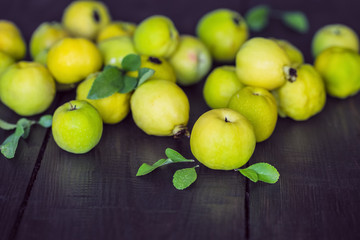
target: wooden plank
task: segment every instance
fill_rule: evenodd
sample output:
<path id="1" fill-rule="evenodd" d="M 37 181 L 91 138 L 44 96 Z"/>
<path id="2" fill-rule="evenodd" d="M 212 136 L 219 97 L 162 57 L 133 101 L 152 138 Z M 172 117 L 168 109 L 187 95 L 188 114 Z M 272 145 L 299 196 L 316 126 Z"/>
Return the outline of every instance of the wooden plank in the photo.
<path id="1" fill-rule="evenodd" d="M 12 229 L 18 224 L 18 220 L 21 215 L 26 204 L 27 199 L 31 189 L 30 180 L 35 177 L 37 164 L 39 153 L 46 134 L 47 130 L 34 125 L 28 138 L 20 140 L 15 157 L 12 159 L 7 159 L 2 155 L 0 155 L 1 168 L 0 169 L 0 217 L 1 221 L 0 228 L 0 235 L 4 237 L 4 238 L 12 234 Z M 20 117 L 2 104 L 0 102 L 0 107 L 1 119 L 14 124 Z M 2 143 L 5 139 L 12 132 L 8 131 L 0 130 L 0 140 Z"/>
<path id="2" fill-rule="evenodd" d="M 197 181 L 194 185 L 185 191 L 178 191 L 171 185 L 172 175 L 180 166 L 168 166 L 144 177 L 135 177 L 138 167 L 144 162 L 152 163 L 163 157 L 165 148 L 170 147 L 180 151 L 184 156 L 191 157 L 188 141 L 186 138 L 176 140 L 169 137 L 158 137 L 148 136 L 135 126 L 130 115 L 124 121 L 116 125 L 105 125 L 103 136 L 98 146 L 87 154 L 75 155 L 60 150 L 51 137 L 45 152 L 41 167 L 22 222 L 18 234 L 18 239 L 67 239 L 71 238 L 92 239 L 102 238 L 107 239 L 142 239 L 146 237 L 152 239 L 166 239 L 174 237 L 181 239 L 199 239 L 225 236 L 232 240 L 245 235 L 244 194 L 244 181 L 236 172 L 223 172 L 211 171 L 202 166 L 198 170 L 199 176 Z M 207 109 L 198 93 L 202 85 L 187 90 L 190 100 L 199 103 L 193 106 L 196 113 Z M 213 224 L 226 224 L 227 228 L 213 228 Z M 193 114 L 191 120 L 191 125 L 196 120 L 197 116 Z M 182 167 L 194 165 L 186 164 Z"/>
<path id="3" fill-rule="evenodd" d="M 258 145 L 253 160 L 258 161 L 266 161 L 276 166 L 281 174 L 279 183 L 274 185 L 258 184 L 249 183 L 249 239 L 360 239 L 360 231 L 358 227 L 360 221 L 360 211 L 359 207 L 360 197 L 359 187 L 360 182 L 359 167 L 360 142 L 359 135 L 360 126 L 359 121 L 360 114 L 358 106 L 360 101 L 360 95 L 344 100 L 328 98 L 325 109 L 318 115 L 305 122 L 298 122 L 287 119 L 280 119 L 274 134 L 268 141 Z M 321 1 L 317 4 L 304 1 L 272 1 L 271 6 L 276 9 L 287 10 L 303 10 L 309 16 L 310 30 L 308 34 L 302 35 L 289 31 L 276 20 L 270 22 L 269 28 L 265 31 L 267 35 L 287 39 L 299 47 L 303 52 L 308 62 L 312 63 L 313 59 L 311 55 L 311 41 L 314 33 L 324 24 L 341 23 L 349 25 L 359 34 L 360 28 L 353 21 L 358 15 L 356 1 Z M 256 5 L 258 1 L 251 1 L 250 5 Z"/>

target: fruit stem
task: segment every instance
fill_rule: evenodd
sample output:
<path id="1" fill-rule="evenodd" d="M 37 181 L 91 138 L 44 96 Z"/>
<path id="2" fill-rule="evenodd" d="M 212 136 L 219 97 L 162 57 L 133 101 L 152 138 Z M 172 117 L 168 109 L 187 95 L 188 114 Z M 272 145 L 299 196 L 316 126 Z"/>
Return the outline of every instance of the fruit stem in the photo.
<path id="1" fill-rule="evenodd" d="M 76 110 L 76 105 L 72 105 L 71 101 L 70 103 L 69 101 L 70 107 L 70 111 Z"/>
<path id="2" fill-rule="evenodd" d="M 283 70 L 285 74 L 286 79 L 290 82 L 295 82 L 297 77 L 297 73 L 296 69 L 288 66 L 284 66 L 283 69 Z"/>
<path id="3" fill-rule="evenodd" d="M 190 137 L 190 133 L 187 128 L 186 126 L 182 125 L 178 125 L 174 127 L 173 134 L 174 138 L 180 138 L 181 136 L 185 136 L 189 138 Z"/>

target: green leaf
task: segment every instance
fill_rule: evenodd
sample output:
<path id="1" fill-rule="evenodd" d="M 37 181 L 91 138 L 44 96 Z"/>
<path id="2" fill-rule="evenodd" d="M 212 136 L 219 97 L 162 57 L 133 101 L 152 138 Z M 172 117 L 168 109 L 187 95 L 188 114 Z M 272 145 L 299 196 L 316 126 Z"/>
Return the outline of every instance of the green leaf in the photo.
<path id="1" fill-rule="evenodd" d="M 256 182 L 259 180 L 258 177 L 258 175 L 254 170 L 250 169 L 239 169 L 239 172 L 243 175 L 251 180 L 251 181 Z"/>
<path id="2" fill-rule="evenodd" d="M 17 124 L 17 126 L 15 132 L 6 138 L 4 142 L 0 145 L 1 152 L 6 158 L 10 159 L 14 157 L 18 144 L 19 140 L 23 135 L 25 132 L 23 127 L 21 124 Z"/>
<path id="3" fill-rule="evenodd" d="M 123 76 L 121 72 L 117 67 L 113 66 L 106 66 L 102 72 L 98 75 L 94 81 L 90 90 L 87 97 L 89 99 L 99 99 L 104 98 L 110 96 L 116 92 L 123 87 L 123 82 L 122 80 Z"/>
<path id="4" fill-rule="evenodd" d="M 174 162 L 193 162 L 195 161 L 191 159 L 187 159 L 181 155 L 181 154 L 174 150 L 170 148 L 166 148 L 165 152 L 166 156 Z"/>
<path id="5" fill-rule="evenodd" d="M 132 77 L 130 76 L 124 75 L 123 78 L 123 87 L 118 90 L 119 93 L 127 93 L 133 91 L 136 87 L 138 82 L 137 78 Z"/>
<path id="6" fill-rule="evenodd" d="M 32 121 L 25 118 L 22 118 L 18 120 L 17 125 L 17 126 L 21 126 L 24 131 L 23 135 L 21 136 L 25 139 L 27 138 L 30 132 L 31 125 L 32 126 L 35 122 L 36 121 Z"/>
<path id="7" fill-rule="evenodd" d="M 147 174 L 151 172 L 157 168 L 168 164 L 182 162 L 194 162 L 194 160 L 184 158 L 181 154 L 174 150 L 170 148 L 166 148 L 165 153 L 165 155 L 169 158 L 165 159 L 161 159 L 156 162 L 152 165 L 146 164 L 148 163 L 143 163 L 138 170 L 136 176 L 142 176 Z"/>
<path id="8" fill-rule="evenodd" d="M 193 168 L 186 168 L 178 170 L 177 170 L 173 176 L 173 184 L 176 189 L 181 190 L 182 190 L 188 187 L 194 182 L 195 182 L 197 178 L 197 174 L 194 166 Z"/>
<path id="9" fill-rule="evenodd" d="M 154 75 L 155 71 L 155 70 L 147 68 L 140 68 L 138 72 L 138 82 L 137 86 L 139 86 L 147 80 L 152 76 Z"/>
<path id="10" fill-rule="evenodd" d="M 245 177 L 249 177 L 249 179 L 253 181 L 253 179 L 256 180 L 256 177 L 254 177 L 254 173 L 258 174 L 257 175 L 257 179 L 264 182 L 269 183 L 276 183 L 278 180 L 280 175 L 276 168 L 271 165 L 267 163 L 261 162 L 262 163 L 257 163 L 252 165 L 247 168 L 243 169 L 238 169 L 242 175 L 243 174 Z M 242 173 L 246 172 L 245 173 L 245 174 Z"/>
<path id="11" fill-rule="evenodd" d="M 38 124 L 45 128 L 47 128 L 51 127 L 52 123 L 52 115 L 45 115 L 41 117 L 37 123 Z"/>
<path id="12" fill-rule="evenodd" d="M 141 59 L 139 55 L 135 54 L 127 54 L 123 59 L 121 65 L 123 70 L 124 69 L 126 71 L 135 71 L 139 69 L 141 65 Z"/>
<path id="13" fill-rule="evenodd" d="M 252 31 L 258 32 L 262 30 L 267 26 L 269 18 L 270 8 L 266 5 L 259 5 L 250 9 L 245 15 L 245 20 Z"/>
<path id="14" fill-rule="evenodd" d="M 296 11 L 292 12 L 284 12 L 281 17 L 285 25 L 286 25 L 294 30 L 299 32 L 301 33 L 305 33 L 308 31 L 309 27 L 308 19 L 304 13 L 299 11 Z"/>
<path id="15" fill-rule="evenodd" d="M 170 159 L 160 159 L 152 165 L 146 164 L 148 163 L 143 163 L 138 170 L 136 176 L 142 176 L 147 174 L 153 171 L 157 168 L 168 164 L 173 163 L 174 162 Z"/>
<path id="16" fill-rule="evenodd" d="M 11 124 L 4 121 L 0 119 L 0 128 L 4 130 L 10 130 L 15 129 L 17 125 L 15 124 Z"/>

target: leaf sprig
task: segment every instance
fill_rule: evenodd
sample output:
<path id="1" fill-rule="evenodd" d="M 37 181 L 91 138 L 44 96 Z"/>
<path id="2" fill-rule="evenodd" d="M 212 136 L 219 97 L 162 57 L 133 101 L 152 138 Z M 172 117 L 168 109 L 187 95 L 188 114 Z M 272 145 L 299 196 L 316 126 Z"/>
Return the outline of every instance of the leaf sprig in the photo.
<path id="1" fill-rule="evenodd" d="M 44 115 L 37 121 L 31 120 L 24 118 L 19 119 L 16 124 L 14 124 L 8 123 L 0 119 L 0 128 L 4 130 L 16 130 L 9 136 L 8 136 L 0 146 L 1 153 L 7 158 L 9 159 L 14 158 L 18 143 L 21 137 L 25 139 L 29 136 L 31 127 L 32 125 L 37 124 L 45 128 L 49 128 L 52 124 L 52 115 Z"/>
<path id="2" fill-rule="evenodd" d="M 309 24 L 308 20 L 306 16 L 303 12 L 299 11 L 282 11 L 270 8 L 268 5 L 258 5 L 250 9 L 249 9 L 245 15 L 245 19 L 249 27 L 253 31 L 258 32 L 262 30 L 267 26 L 269 21 L 271 17 L 280 19 L 286 26 L 300 33 L 304 33 L 308 32 L 309 28 Z"/>
<path id="3" fill-rule="evenodd" d="M 242 175 L 248 178 L 254 182 L 262 181 L 268 183 L 273 184 L 277 182 L 280 176 L 280 175 L 276 168 L 267 163 L 261 162 L 260 163 L 256 163 L 246 168 L 240 169 L 234 169 L 235 171 L 239 171 Z M 153 171 L 158 168 L 169 164 L 183 162 L 194 162 L 194 160 L 184 158 L 180 153 L 170 148 L 166 148 L 165 153 L 168 159 L 161 159 L 156 162 L 152 165 L 146 164 L 148 163 L 143 163 L 138 170 L 136 176 L 142 176 L 147 174 Z M 199 165 L 193 167 L 180 169 L 175 172 L 173 176 L 173 184 L 176 189 L 181 190 L 185 189 L 197 180 L 197 176 L 196 169 Z"/>
<path id="4" fill-rule="evenodd" d="M 155 72 L 153 69 L 145 68 L 140 68 L 141 64 L 141 59 L 139 55 L 135 54 L 129 54 L 123 58 L 121 65 L 121 69 L 115 66 L 108 65 L 104 67 L 103 71 L 99 74 L 94 81 L 90 90 L 87 97 L 89 99 L 99 99 L 108 97 L 117 92 L 122 93 L 127 93 L 132 91 L 151 77 Z M 138 71 L 138 77 L 134 77 L 127 75 L 127 72 L 131 72 L 134 71 Z"/>

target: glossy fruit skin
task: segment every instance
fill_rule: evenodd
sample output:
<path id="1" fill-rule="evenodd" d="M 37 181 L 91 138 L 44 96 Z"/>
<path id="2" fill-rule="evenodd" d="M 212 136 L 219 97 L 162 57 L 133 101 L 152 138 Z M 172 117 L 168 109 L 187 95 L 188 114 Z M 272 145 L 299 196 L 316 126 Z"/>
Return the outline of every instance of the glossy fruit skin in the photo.
<path id="1" fill-rule="evenodd" d="M 187 97 L 183 90 L 173 82 L 165 80 L 148 80 L 137 88 L 133 94 L 130 102 L 132 115 L 136 125 L 148 135 L 165 136 L 171 136 L 175 135 L 183 128 L 187 125 L 189 118 L 190 105 Z"/>
<path id="2" fill-rule="evenodd" d="M 359 49 L 359 39 L 355 31 L 349 27 L 345 25 L 341 24 L 330 24 L 324 26 L 317 31 L 314 36 L 311 43 L 312 49 L 312 53 L 314 58 L 316 57 L 324 50 L 331 47 L 339 47 L 351 49 L 358 53 Z"/>
<path id="3" fill-rule="evenodd" d="M 352 50 L 338 47 L 331 47 L 321 52 L 315 60 L 314 66 L 319 73 L 322 77 L 325 83 L 326 90 L 329 95 L 334 97 L 343 99 L 357 94 L 360 89 L 360 58 L 359 54 Z"/>
<path id="4" fill-rule="evenodd" d="M 78 82 L 84 79 L 92 73 L 99 71 L 103 63 L 101 54 L 96 45 L 89 40 L 82 38 L 64 38 L 58 42 L 52 47 L 48 53 L 47 60 L 47 65 L 50 71 L 53 75 L 56 81 L 62 84 L 70 84 Z"/>
<path id="5" fill-rule="evenodd" d="M 228 107 L 240 113 L 250 121 L 253 126 L 257 142 L 262 142 L 266 140 L 271 136 L 275 129 L 278 117 L 277 105 L 274 96 L 267 90 L 263 88 L 247 86 L 241 89 L 232 96 L 229 102 Z"/>
<path id="6" fill-rule="evenodd" d="M 100 50 L 102 57 L 104 61 L 104 65 L 109 65 L 116 66 L 120 68 L 122 67 L 121 64 L 124 57 L 129 54 L 136 54 L 136 52 L 131 37 L 127 36 L 119 36 L 121 37 L 116 37 L 112 38 L 102 41 L 97 45 L 99 50 Z"/>
<path id="7" fill-rule="evenodd" d="M 3 103 L 18 114 L 22 116 L 32 116 L 44 112 L 52 103 L 56 93 L 55 82 L 49 71 L 41 64 L 34 62 L 29 62 L 21 61 L 8 67 L 0 77 L 0 98 Z"/>
<path id="8" fill-rule="evenodd" d="M 197 25 L 196 32 L 197 36 L 203 41 L 210 51 L 212 56 L 215 61 L 224 62 L 234 61 L 237 52 L 242 44 L 248 39 L 248 28 L 246 23 L 242 17 L 238 12 L 228 9 L 216 9 L 204 15 L 199 21 Z"/>
<path id="9" fill-rule="evenodd" d="M 212 65 L 212 59 L 209 51 L 205 45 L 197 38 L 189 35 L 182 35 L 178 46 L 174 53 L 173 53 L 169 59 L 169 63 L 171 64 L 174 69 L 176 75 L 177 83 L 183 86 L 189 86 L 197 83 L 202 80 L 205 76 L 210 70 Z"/>
<path id="10" fill-rule="evenodd" d="M 33 33 L 31 37 L 30 44 L 30 51 L 31 57 L 35 60 L 39 54 L 42 54 L 47 53 L 51 46 L 52 46 L 58 41 L 64 38 L 69 37 L 70 37 L 69 33 L 65 30 L 61 24 L 57 22 L 44 22 L 37 27 Z M 46 63 L 46 57 L 45 59 L 45 63 Z M 41 62 L 44 62 L 42 59 Z"/>
<path id="11" fill-rule="evenodd" d="M 94 100 L 86 98 L 90 90 L 92 85 L 98 74 L 92 74 L 77 86 L 76 95 L 76 100 L 85 100 L 97 109 L 102 118 L 103 122 L 107 124 L 115 124 L 121 122 L 128 114 L 130 110 L 130 99 L 131 93 L 121 94 L 123 93 L 115 93 L 108 97 Z"/>
<path id="12" fill-rule="evenodd" d="M 220 170 L 232 170 L 240 167 L 247 163 L 255 150 L 256 140 L 252 125 L 243 115 L 231 109 L 225 108 L 220 108 L 218 109 L 213 109 L 201 115 L 195 123 L 192 129 L 190 140 L 191 151 L 197 160 L 209 168 Z"/>
<path id="13" fill-rule="evenodd" d="M 225 66 L 221 66 L 214 69 L 210 73 L 206 79 L 203 89 L 203 94 L 205 101 L 209 107 L 214 109 L 217 108 L 223 108 L 227 107 L 230 99 L 234 94 L 244 86 L 240 81 L 237 76 L 235 67 L 226 65 Z"/>
<path id="14" fill-rule="evenodd" d="M 283 86 L 273 91 L 278 107 L 278 112 L 281 117 L 288 117 L 294 120 L 299 121 L 304 121 L 317 114 L 322 110 L 325 105 L 326 101 L 326 93 L 325 86 L 323 80 L 320 75 L 315 69 L 314 67 L 309 64 L 300 65 L 297 69 L 297 79 L 293 82 L 287 81 Z"/>
<path id="15" fill-rule="evenodd" d="M 0 77 L 1 75 L 7 68 L 8 67 L 14 63 L 15 63 L 15 60 L 7 54 L 4 54 L 6 53 L 0 51 Z"/>
<path id="16" fill-rule="evenodd" d="M 284 72 L 284 67 L 290 66 L 290 59 L 282 48 L 272 40 L 260 37 L 256 37 L 249 40 L 242 45 L 236 56 L 236 69 L 237 75 L 242 83 L 245 85 L 264 88 L 268 90 L 272 90 L 277 88 L 284 84 L 286 80 L 286 75 Z"/>
<path id="17" fill-rule="evenodd" d="M 292 66 L 296 66 L 300 65 L 304 63 L 304 57 L 302 53 L 298 48 L 288 41 L 283 39 L 273 39 L 287 54 L 290 60 Z"/>
<path id="18" fill-rule="evenodd" d="M 175 50 L 178 44 L 179 40 L 179 34 L 174 24 L 168 17 L 160 15 L 154 15 L 143 20 L 137 27 L 134 33 L 133 39 L 135 48 L 137 52 L 143 55 L 147 55 L 157 57 L 162 57 L 166 58 L 170 57 Z"/>
<path id="19" fill-rule="evenodd" d="M 149 78 L 148 80 L 154 79 L 158 79 L 167 80 L 175 83 L 176 81 L 176 76 L 173 68 L 169 62 L 164 58 L 158 57 L 149 56 L 141 55 L 141 64 L 140 68 L 147 68 L 152 69 L 155 71 L 154 75 Z M 138 77 L 138 71 L 127 72 L 129 76 Z"/>
<path id="20" fill-rule="evenodd" d="M 108 10 L 106 6 L 103 2 L 97 1 L 81 0 L 71 2 L 64 11 L 62 18 L 62 23 L 65 28 L 69 31 L 72 36 L 90 39 L 94 40 L 101 29 L 111 22 L 111 17 Z"/>
<path id="21" fill-rule="evenodd" d="M 18 28 L 13 22 L 5 20 L 0 20 L 0 51 L 1 51 L 8 55 L 16 60 L 20 60 L 24 58 L 26 53 L 26 43 L 21 33 L 21 32 Z"/>
<path id="22" fill-rule="evenodd" d="M 96 146 L 101 139 L 103 128 L 103 122 L 97 110 L 92 105 L 85 101 L 78 100 L 74 100 L 64 104 L 57 108 L 53 115 L 52 132 L 56 144 L 62 149 L 71 153 L 80 154 L 88 152 Z"/>
<path id="23" fill-rule="evenodd" d="M 127 36 L 128 36 L 132 37 L 136 28 L 136 24 L 128 22 L 119 21 L 115 21 L 110 23 L 101 29 L 100 30 L 97 36 L 97 41 L 98 43 L 104 40 L 109 39 L 114 37 Z"/>

